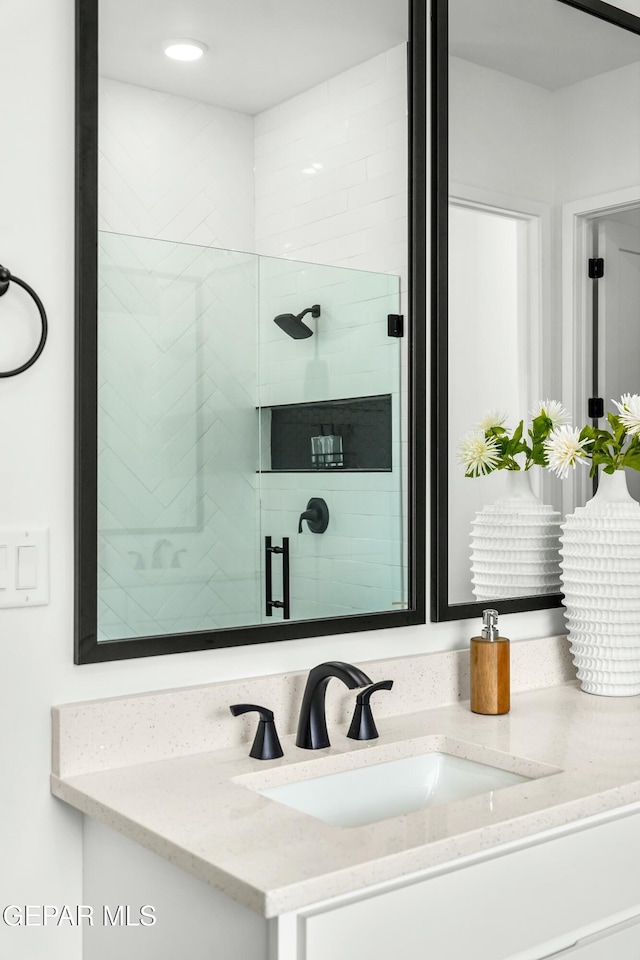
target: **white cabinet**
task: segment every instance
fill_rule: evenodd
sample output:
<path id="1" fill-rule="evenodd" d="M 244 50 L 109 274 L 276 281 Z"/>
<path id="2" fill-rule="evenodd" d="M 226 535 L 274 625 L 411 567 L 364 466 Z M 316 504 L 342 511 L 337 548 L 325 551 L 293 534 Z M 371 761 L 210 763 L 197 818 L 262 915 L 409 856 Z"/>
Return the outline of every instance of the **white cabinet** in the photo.
<path id="1" fill-rule="evenodd" d="M 279 960 L 350 960 L 361 956 L 371 960 L 403 960 L 414 957 L 441 960 L 548 960 L 640 960 L 640 813 L 601 824 L 481 862 L 429 876 L 363 889 L 349 896 L 302 909 L 270 921 L 91 819 L 85 822 L 85 901 L 99 911 L 102 904 L 130 904 L 134 915 L 143 903 L 156 907 L 157 925 L 132 929 L 96 926 L 85 932 L 84 960 L 176 960 Z"/>
<path id="2" fill-rule="evenodd" d="M 640 815 L 596 826 L 497 858 L 372 895 L 363 890 L 360 899 L 336 906 L 330 904 L 300 912 L 304 947 L 301 960 L 351 960 L 355 956 L 366 956 L 368 960 L 395 960 L 399 957 L 463 958 L 471 954 L 475 960 L 538 960 L 553 956 L 624 919 L 640 914 L 640 859 L 633 851 L 640 849 Z M 612 952 L 606 960 L 622 960 L 623 953 Z M 640 950 L 636 950 L 632 960 L 640 960 Z M 586 951 L 583 960 L 593 960 Z M 623 932 L 629 938 L 639 934 Z"/>

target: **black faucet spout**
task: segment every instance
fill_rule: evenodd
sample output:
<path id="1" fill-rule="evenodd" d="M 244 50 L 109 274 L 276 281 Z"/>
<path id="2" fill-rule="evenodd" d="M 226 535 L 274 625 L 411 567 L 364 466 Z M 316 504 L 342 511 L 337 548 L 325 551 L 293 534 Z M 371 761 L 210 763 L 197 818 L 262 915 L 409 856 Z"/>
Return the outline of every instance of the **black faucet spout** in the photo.
<path id="1" fill-rule="evenodd" d="M 330 746 L 326 722 L 325 700 L 327 684 L 334 677 L 340 680 L 350 689 L 368 686 L 372 681 L 362 670 L 348 663 L 337 661 L 321 663 L 310 671 L 305 689 L 301 708 L 296 741 L 297 746 L 307 749 L 319 749 Z"/>

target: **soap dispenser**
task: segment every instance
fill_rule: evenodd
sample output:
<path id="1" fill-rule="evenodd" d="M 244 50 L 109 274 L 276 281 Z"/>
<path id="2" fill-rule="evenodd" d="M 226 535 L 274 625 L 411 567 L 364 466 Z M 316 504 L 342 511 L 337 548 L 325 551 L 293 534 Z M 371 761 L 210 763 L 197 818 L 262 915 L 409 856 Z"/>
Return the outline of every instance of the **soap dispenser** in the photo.
<path id="1" fill-rule="evenodd" d="M 498 621 L 498 611 L 491 609 L 483 610 L 483 623 L 481 636 L 472 638 L 470 644 L 470 708 L 472 712 L 485 715 L 499 715 L 508 713 L 510 708 L 510 644 L 507 638 L 499 636 Z"/>

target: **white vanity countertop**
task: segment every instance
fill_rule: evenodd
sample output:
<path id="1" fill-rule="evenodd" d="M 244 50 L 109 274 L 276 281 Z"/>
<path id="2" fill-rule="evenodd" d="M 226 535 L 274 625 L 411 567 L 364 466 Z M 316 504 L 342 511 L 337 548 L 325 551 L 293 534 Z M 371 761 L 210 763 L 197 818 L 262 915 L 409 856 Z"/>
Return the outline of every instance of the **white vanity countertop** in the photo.
<path id="1" fill-rule="evenodd" d="M 573 683 L 513 694 L 510 714 L 498 718 L 472 715 L 467 701 L 377 720 L 380 738 L 361 744 L 345 738 L 346 726 L 329 727 L 332 747 L 311 752 L 296 747 L 293 736 L 281 737 L 285 757 L 264 763 L 248 757 L 250 743 L 214 751 L 192 753 L 74 775 L 52 775 L 53 794 L 267 917 L 474 855 L 640 801 L 640 698 L 616 699 L 587 696 Z M 259 795 L 254 789 L 322 775 L 361 764 L 383 762 L 439 748 L 521 773 L 542 777 L 509 788 L 363 826 L 338 828 Z M 561 770 L 556 774 L 540 765 Z"/>

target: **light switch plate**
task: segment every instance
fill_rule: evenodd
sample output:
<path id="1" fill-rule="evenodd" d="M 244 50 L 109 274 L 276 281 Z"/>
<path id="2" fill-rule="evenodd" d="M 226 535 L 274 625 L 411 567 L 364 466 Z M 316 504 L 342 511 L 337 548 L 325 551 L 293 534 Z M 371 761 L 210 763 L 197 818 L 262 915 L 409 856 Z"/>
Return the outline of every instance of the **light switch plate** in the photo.
<path id="1" fill-rule="evenodd" d="M 0 529 L 0 607 L 19 607 L 49 604 L 49 583 L 48 528 L 23 527 L 10 529 Z"/>

